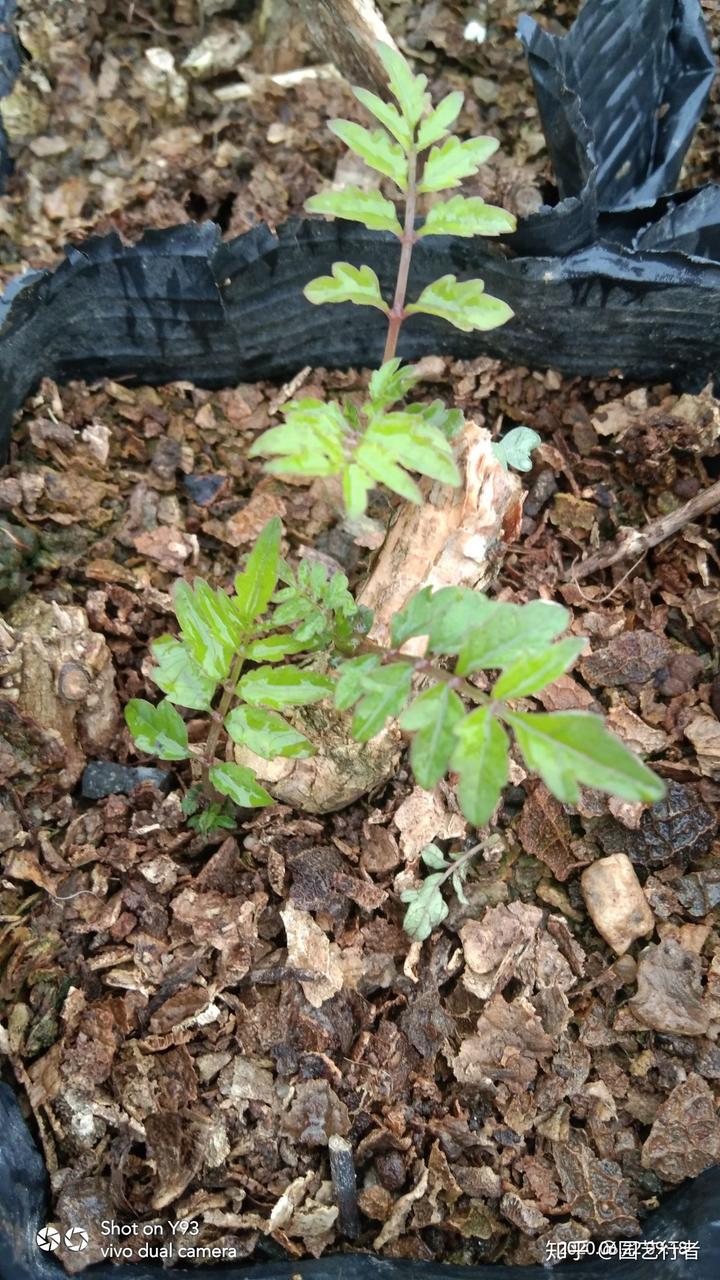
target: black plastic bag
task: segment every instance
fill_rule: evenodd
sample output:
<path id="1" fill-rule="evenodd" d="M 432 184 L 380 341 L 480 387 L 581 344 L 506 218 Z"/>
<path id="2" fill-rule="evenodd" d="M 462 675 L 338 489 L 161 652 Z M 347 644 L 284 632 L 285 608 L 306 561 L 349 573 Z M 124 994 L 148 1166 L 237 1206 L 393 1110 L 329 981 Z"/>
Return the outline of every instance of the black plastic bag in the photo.
<path id="1" fill-rule="evenodd" d="M 0 99 L 10 93 L 21 66 L 19 46 L 14 34 L 13 23 L 16 11 L 16 0 L 0 0 Z M 6 179 L 12 171 L 12 163 L 8 152 L 7 137 L 1 119 L 0 122 L 0 195 L 5 189 Z"/>
<path id="2" fill-rule="evenodd" d="M 603 375 L 615 371 L 645 381 L 669 379 L 686 390 L 698 390 L 720 367 L 720 187 L 654 201 L 674 182 L 715 72 L 698 0 L 588 0 L 570 34 L 559 40 L 524 18 L 521 26 L 551 151 L 558 167 L 561 203 L 526 220 L 508 242 L 513 258 L 485 240 L 431 239 L 419 245 L 414 258 L 413 288 L 449 271 L 485 277 L 489 291 L 508 300 L 516 313 L 512 323 L 488 334 L 461 334 L 427 317 L 415 316 L 404 326 L 400 350 L 407 359 L 437 351 L 467 357 L 482 353 L 570 374 Z M 67 251 L 67 260 L 54 272 L 30 273 L 12 283 L 0 305 L 0 457 L 7 452 L 12 416 L 42 376 L 88 378 L 104 375 L 157 383 L 182 378 L 207 386 L 290 375 L 306 364 L 343 367 L 375 361 L 381 352 L 383 321 L 353 307 L 315 308 L 302 297 L 302 285 L 341 256 L 371 263 L 387 284 L 395 273 L 397 245 L 392 237 L 349 225 L 297 220 L 281 228 L 277 238 L 262 226 L 227 244 L 211 223 L 148 233 L 137 246 L 124 246 L 116 236 L 95 238 Z"/>

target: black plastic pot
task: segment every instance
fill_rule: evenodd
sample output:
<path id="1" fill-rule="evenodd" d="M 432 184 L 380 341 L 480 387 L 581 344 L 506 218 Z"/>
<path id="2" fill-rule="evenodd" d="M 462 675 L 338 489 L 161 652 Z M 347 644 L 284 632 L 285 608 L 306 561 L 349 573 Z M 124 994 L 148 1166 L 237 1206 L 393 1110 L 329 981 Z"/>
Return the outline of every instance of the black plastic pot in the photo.
<path id="1" fill-rule="evenodd" d="M 613 369 L 642 380 L 668 379 L 695 390 L 720 368 L 720 187 L 670 196 L 715 72 L 698 0 L 588 0 L 569 36 L 558 40 L 523 18 L 520 27 L 558 180 L 560 203 L 527 220 L 507 243 L 510 257 L 483 241 L 434 240 L 420 245 L 413 265 L 416 286 L 448 271 L 485 277 L 489 291 L 507 299 L 516 312 L 515 322 L 488 335 L 462 335 L 417 316 L 403 333 L 402 354 L 411 359 L 432 351 L 468 356 L 482 353 L 575 374 L 604 374 Z M 207 386 L 289 375 L 304 365 L 344 366 L 374 362 L 382 351 L 382 323 L 342 308 L 313 308 L 302 299 L 302 284 L 341 257 L 370 262 L 387 284 L 395 271 L 396 242 L 349 225 L 297 220 L 280 229 L 277 238 L 263 227 L 226 244 L 211 223 L 149 233 L 133 247 L 110 235 L 67 250 L 66 261 L 53 272 L 30 273 L 14 282 L 0 301 L 0 453 L 8 447 L 12 416 L 43 375 L 63 379 L 106 375 L 156 383 L 182 378 Z M 645 1241 L 667 1241 L 668 1248 L 639 1260 L 604 1257 L 599 1242 L 593 1256 L 568 1268 L 581 1280 L 711 1280 L 720 1274 L 720 1169 L 713 1169 L 673 1192 L 645 1225 Z M 44 1164 L 11 1090 L 0 1085 L 0 1280 L 59 1280 L 65 1273 L 35 1239 L 49 1212 Z M 99 1265 L 83 1273 L 101 1280 L 142 1280 L 228 1277 L 244 1280 L 286 1280 L 295 1272 L 310 1280 L 404 1280 L 412 1274 L 439 1280 L 540 1280 L 543 1268 L 459 1268 L 381 1260 L 372 1256 L 347 1254 L 312 1262 L 170 1269 Z M 0 96 L 8 91 L 19 65 L 17 46 L 1 23 L 14 13 L 15 0 L 0 0 Z M 681 1241 L 697 1244 L 697 1260 L 671 1247 Z M 0 133 L 0 178 L 7 170 Z"/>
<path id="2" fill-rule="evenodd" d="M 400 352 L 408 359 L 435 352 L 471 357 L 480 353 L 571 374 L 604 375 L 613 371 L 638 380 L 671 380 L 683 389 L 697 390 L 720 368 L 720 188 L 713 186 L 669 197 L 713 78 L 714 66 L 698 0 L 589 0 L 566 38 L 551 37 L 527 17 L 519 23 L 557 176 L 560 202 L 524 221 L 503 252 L 485 240 L 433 239 L 418 245 L 413 268 L 413 288 L 449 271 L 486 278 L 488 290 L 506 299 L 516 312 L 513 322 L 488 334 L 463 334 L 427 317 L 416 316 L 404 327 Z M 149 232 L 133 247 L 112 235 L 66 249 L 66 260 L 53 272 L 29 273 L 10 284 L 0 304 L 0 457 L 7 451 L 13 414 L 44 375 L 64 380 L 105 375 L 155 384 L 181 378 L 209 387 L 258 378 L 285 378 L 307 364 L 339 367 L 366 364 L 381 355 L 383 319 L 368 308 L 315 308 L 302 297 L 302 285 L 341 256 L 371 263 L 385 282 L 394 275 L 397 246 L 392 237 L 347 224 L 295 219 L 276 236 L 262 226 L 226 244 L 212 223 Z"/>

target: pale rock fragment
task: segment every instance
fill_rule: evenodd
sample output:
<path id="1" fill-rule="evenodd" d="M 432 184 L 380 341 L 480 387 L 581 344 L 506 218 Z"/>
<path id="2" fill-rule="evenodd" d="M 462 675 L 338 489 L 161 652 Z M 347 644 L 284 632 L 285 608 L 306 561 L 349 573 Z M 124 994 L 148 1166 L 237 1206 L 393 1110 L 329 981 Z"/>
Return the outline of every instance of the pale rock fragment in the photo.
<path id="1" fill-rule="evenodd" d="M 622 955 L 637 937 L 649 935 L 655 927 L 655 920 L 630 859 L 624 854 L 616 854 L 597 860 L 584 870 L 581 876 L 581 887 L 589 914 L 599 934 L 618 955 Z"/>

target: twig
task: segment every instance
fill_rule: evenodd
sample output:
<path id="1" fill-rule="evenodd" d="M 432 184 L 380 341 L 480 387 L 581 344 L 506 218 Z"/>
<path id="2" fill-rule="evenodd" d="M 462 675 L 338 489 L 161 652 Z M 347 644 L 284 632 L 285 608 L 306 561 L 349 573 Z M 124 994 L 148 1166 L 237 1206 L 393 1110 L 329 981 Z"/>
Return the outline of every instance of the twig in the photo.
<path id="1" fill-rule="evenodd" d="M 356 1239 L 360 1233 L 360 1226 L 357 1197 L 356 1177 L 351 1144 L 339 1135 L 335 1134 L 330 1136 L 328 1144 L 331 1176 L 339 1213 L 338 1221 L 341 1232 L 350 1240 Z"/>
<path id="2" fill-rule="evenodd" d="M 622 528 L 619 539 L 608 548 L 586 559 L 568 571 L 565 578 L 577 581 L 633 556 L 639 561 L 647 551 L 678 532 L 691 521 L 720 507 L 720 480 L 676 510 L 647 523 L 642 529 Z"/>

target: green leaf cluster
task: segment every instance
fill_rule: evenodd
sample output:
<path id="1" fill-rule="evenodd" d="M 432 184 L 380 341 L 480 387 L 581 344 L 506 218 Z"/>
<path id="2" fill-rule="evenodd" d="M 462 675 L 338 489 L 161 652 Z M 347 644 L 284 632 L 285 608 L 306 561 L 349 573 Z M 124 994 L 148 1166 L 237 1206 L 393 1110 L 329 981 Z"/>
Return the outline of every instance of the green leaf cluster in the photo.
<path id="1" fill-rule="evenodd" d="M 433 872 L 423 880 L 419 887 L 406 890 L 401 895 L 401 901 L 408 904 L 403 923 L 404 930 L 410 937 L 419 942 L 425 941 L 436 927 L 444 921 L 448 913 L 448 906 L 441 893 L 442 885 L 450 880 L 460 902 L 467 904 L 464 885 L 470 866 L 470 857 L 459 851 L 446 856 L 436 844 L 432 843 L 421 852 L 422 860 Z"/>
<path id="2" fill-rule="evenodd" d="M 419 380 L 414 369 L 393 358 L 374 373 L 370 381 L 368 401 L 359 408 L 348 401 L 342 406 L 335 401 L 327 403 L 311 398 L 291 402 L 286 409 L 284 423 L 265 432 L 250 449 L 250 456 L 261 454 L 271 457 L 265 469 L 273 473 L 322 476 L 335 475 L 341 478 L 345 506 L 351 519 L 365 513 L 369 491 L 380 483 L 410 502 L 421 503 L 422 494 L 410 472 L 451 485 L 459 484 L 459 475 L 450 440 L 462 423 L 462 416 L 457 410 L 448 410 L 440 400 L 389 411 Z"/>
<path id="3" fill-rule="evenodd" d="M 139 750 L 166 760 L 194 759 L 203 765 L 210 788 L 240 807 L 251 808 L 272 803 L 250 768 L 216 761 L 214 753 L 190 744 L 186 724 L 177 707 L 221 717 L 223 734 L 265 759 L 310 756 L 316 747 L 279 714 L 283 709 L 319 701 L 331 692 L 332 680 L 309 668 L 283 665 L 289 655 L 309 655 L 330 645 L 349 651 L 369 624 L 367 613 L 356 605 L 341 573 L 329 579 L 321 564 L 303 562 L 295 574 L 280 558 L 281 523 L 276 517 L 265 526 L 242 570 L 236 575 L 233 594 L 199 579 L 191 585 L 181 580 L 175 589 L 175 606 L 180 628 L 179 637 L 162 636 L 151 645 L 155 663 L 151 677 L 166 696 L 156 705 L 142 699 L 132 699 L 125 708 L 126 721 Z M 196 798 L 191 798 L 187 812 L 199 831 L 227 825 L 230 820 L 222 804 L 213 802 L 200 813 L 195 813 Z M 260 664 L 243 671 L 247 663 Z"/>
<path id="4" fill-rule="evenodd" d="M 528 711 L 514 704 L 541 691 L 570 668 L 584 647 L 584 640 L 573 637 L 557 639 L 569 624 L 568 612 L 559 605 L 539 600 L 523 605 L 494 601 L 467 588 L 422 589 L 394 619 L 391 642 L 398 648 L 412 637 L 427 636 L 426 656 L 420 669 L 429 672 L 432 683 L 411 701 L 413 664 L 400 655 L 384 662 L 377 654 L 356 656 L 340 665 L 335 697 L 338 707 L 354 707 L 353 734 L 362 742 L 375 735 L 392 716 L 411 735 L 410 760 L 419 785 L 430 788 L 450 771 L 458 776 L 457 789 L 462 813 L 476 827 L 489 822 L 507 781 L 511 733 L 528 768 L 540 776 L 554 796 L 567 803 L 577 802 L 580 785 L 592 786 L 628 800 L 650 802 L 660 799 L 665 789 L 659 779 L 608 731 L 599 717 L 579 711 L 547 714 Z M 488 696 L 480 694 L 470 679 L 484 670 L 496 672 Z M 453 660 L 449 669 L 432 663 Z"/>

